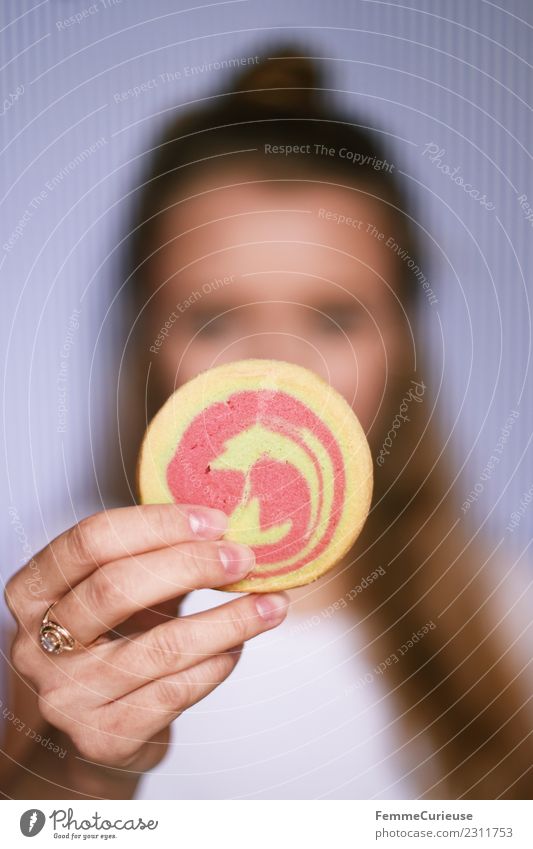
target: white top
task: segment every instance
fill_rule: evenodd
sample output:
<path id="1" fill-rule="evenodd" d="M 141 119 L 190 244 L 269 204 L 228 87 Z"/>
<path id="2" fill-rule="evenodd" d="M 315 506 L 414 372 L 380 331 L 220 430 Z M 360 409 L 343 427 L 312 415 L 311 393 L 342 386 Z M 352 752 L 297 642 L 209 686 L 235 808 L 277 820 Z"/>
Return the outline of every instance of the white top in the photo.
<path id="1" fill-rule="evenodd" d="M 393 696 L 388 693 L 384 679 L 374 673 L 364 647 L 365 638 L 354 608 L 357 598 L 328 616 L 323 611 L 340 597 L 338 580 L 325 577 L 316 584 L 288 592 L 295 599 L 283 624 L 246 642 L 240 661 L 228 679 L 174 722 L 170 750 L 157 767 L 143 779 L 136 798 L 144 799 L 340 799 L 369 798 L 414 799 L 420 794 L 402 752 Z M 180 612 L 185 615 L 225 603 L 233 597 L 217 590 L 199 590 L 186 598 Z"/>

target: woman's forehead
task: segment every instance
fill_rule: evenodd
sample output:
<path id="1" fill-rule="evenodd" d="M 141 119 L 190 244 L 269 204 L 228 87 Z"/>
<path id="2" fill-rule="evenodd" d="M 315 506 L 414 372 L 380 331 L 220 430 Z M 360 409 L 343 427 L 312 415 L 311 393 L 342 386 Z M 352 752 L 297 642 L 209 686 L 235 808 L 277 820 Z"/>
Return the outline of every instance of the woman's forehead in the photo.
<path id="1" fill-rule="evenodd" d="M 197 186 L 185 199 L 179 198 L 159 217 L 157 263 L 160 277 L 167 272 L 203 276 L 224 266 L 228 274 L 285 271 L 320 275 L 352 274 L 355 269 L 389 277 L 394 255 L 384 245 L 394 234 L 391 216 L 380 202 L 370 196 L 341 187 L 312 183 L 254 183 L 245 181 L 240 185 L 215 186 L 211 183 Z"/>
<path id="2" fill-rule="evenodd" d="M 302 174 L 298 176 L 273 178 L 258 172 L 245 172 L 229 170 L 205 175 L 204 179 L 186 182 L 166 204 L 175 221 L 185 230 L 192 219 L 196 225 L 209 221 L 223 220 L 233 216 L 248 216 L 261 213 L 269 215 L 279 210 L 315 214 L 319 220 L 327 222 L 339 222 L 348 227 L 361 229 L 360 221 L 365 224 L 390 217 L 387 207 L 380 200 L 370 185 L 345 185 L 330 178 Z"/>

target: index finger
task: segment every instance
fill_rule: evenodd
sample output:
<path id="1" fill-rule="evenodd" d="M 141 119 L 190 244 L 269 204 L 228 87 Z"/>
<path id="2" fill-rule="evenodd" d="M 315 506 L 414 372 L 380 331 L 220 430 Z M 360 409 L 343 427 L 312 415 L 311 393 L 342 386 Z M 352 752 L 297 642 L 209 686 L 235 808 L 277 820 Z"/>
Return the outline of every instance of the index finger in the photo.
<path id="1" fill-rule="evenodd" d="M 51 599 L 58 598 L 94 571 L 97 567 L 124 557 L 141 554 L 195 539 L 217 539 L 227 530 L 228 519 L 224 511 L 197 505 L 175 504 L 147 504 L 102 511 L 86 518 L 54 540 L 38 556 L 45 572 L 46 598 Z"/>

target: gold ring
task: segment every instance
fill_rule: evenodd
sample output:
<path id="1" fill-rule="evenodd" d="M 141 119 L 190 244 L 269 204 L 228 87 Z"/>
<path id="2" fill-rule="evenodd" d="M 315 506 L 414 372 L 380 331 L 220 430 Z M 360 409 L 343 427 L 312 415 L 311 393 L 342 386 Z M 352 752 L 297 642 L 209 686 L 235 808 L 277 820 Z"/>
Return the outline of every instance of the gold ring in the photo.
<path id="1" fill-rule="evenodd" d="M 42 621 L 40 629 L 40 643 L 43 650 L 48 653 L 53 654 L 59 654 L 65 651 L 71 651 L 81 646 L 68 630 L 55 621 L 50 619 L 50 613 L 56 602 L 55 602 L 48 607 Z"/>

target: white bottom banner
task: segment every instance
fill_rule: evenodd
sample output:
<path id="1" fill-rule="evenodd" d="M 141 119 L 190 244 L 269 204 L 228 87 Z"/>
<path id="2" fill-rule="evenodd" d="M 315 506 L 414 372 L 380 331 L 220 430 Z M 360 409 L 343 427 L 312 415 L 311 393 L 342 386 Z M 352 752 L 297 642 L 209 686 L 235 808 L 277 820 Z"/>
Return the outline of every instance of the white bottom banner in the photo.
<path id="1" fill-rule="evenodd" d="M 373 846 L 436 847 L 498 846 L 524 849 L 533 847 L 533 831 L 531 823 L 531 803 L 527 801 L 390 801 L 302 801 L 298 800 L 244 801 L 167 800 L 163 801 L 71 801 L 43 800 L 34 802 L 5 800 L 2 809 L 2 846 L 28 846 L 28 839 L 35 838 L 35 848 L 70 843 L 101 845 L 103 841 L 114 846 L 152 846 L 157 843 L 192 848 L 213 846 L 230 849 L 269 849 L 291 845 L 313 849 L 335 846 L 358 849 Z"/>

